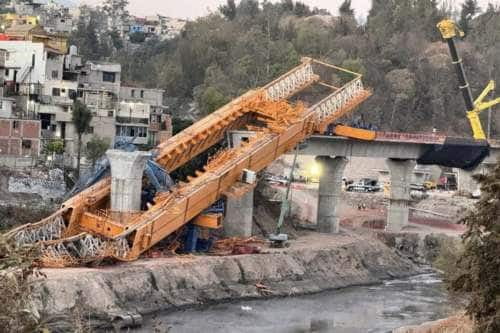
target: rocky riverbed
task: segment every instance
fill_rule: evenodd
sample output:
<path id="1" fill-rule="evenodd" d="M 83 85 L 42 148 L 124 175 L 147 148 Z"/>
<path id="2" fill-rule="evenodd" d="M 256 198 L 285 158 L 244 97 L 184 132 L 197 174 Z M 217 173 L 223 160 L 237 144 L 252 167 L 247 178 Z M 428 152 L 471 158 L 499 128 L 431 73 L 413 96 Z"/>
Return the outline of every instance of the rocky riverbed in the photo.
<path id="1" fill-rule="evenodd" d="M 384 243 L 369 235 L 362 235 L 344 232 L 339 235 L 323 235 L 312 233 L 302 236 L 285 249 L 263 249 L 263 254 L 218 257 L 213 255 L 161 258 L 97 268 L 44 269 L 45 277 L 36 281 L 35 305 L 53 332 L 63 332 L 83 319 L 92 328 L 109 328 L 115 318 L 134 315 L 147 316 L 162 312 L 178 310 L 184 307 L 243 299 L 299 295 L 358 285 L 374 284 L 389 279 L 407 277 L 426 271 L 406 255 L 402 255 Z"/>

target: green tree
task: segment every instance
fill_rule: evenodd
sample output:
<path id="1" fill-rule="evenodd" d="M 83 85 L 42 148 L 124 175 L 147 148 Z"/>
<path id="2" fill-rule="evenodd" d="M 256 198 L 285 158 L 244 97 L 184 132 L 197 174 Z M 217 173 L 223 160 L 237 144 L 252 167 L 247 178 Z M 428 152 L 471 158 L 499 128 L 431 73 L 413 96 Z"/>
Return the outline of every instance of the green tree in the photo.
<path id="1" fill-rule="evenodd" d="M 135 44 L 139 44 L 144 42 L 146 40 L 146 36 L 145 33 L 141 32 L 133 32 L 133 33 L 129 35 L 130 42 Z"/>
<path id="2" fill-rule="evenodd" d="M 81 14 L 79 18 L 75 29 L 71 34 L 69 40 L 72 45 L 78 46 L 79 53 L 82 57 L 84 61 L 89 60 L 98 60 L 104 57 L 110 56 L 108 48 L 98 36 L 105 36 L 108 34 L 105 30 L 105 15 L 101 12 L 87 6 L 81 6 L 80 8 Z"/>
<path id="3" fill-rule="evenodd" d="M 213 87 L 209 87 L 203 91 L 197 100 L 202 113 L 206 115 L 211 113 L 229 102 L 229 98 L 228 98 L 215 88 Z"/>
<path id="4" fill-rule="evenodd" d="M 109 139 L 105 138 L 101 138 L 95 135 L 87 142 L 85 152 L 85 156 L 88 161 L 90 161 L 92 168 L 94 168 L 96 163 L 106 152 L 110 148 L 110 143 Z"/>
<path id="5" fill-rule="evenodd" d="M 294 9 L 294 14 L 299 17 L 308 16 L 312 15 L 312 13 L 309 7 L 305 4 L 301 2 L 297 1 L 295 4 Z"/>
<path id="6" fill-rule="evenodd" d="M 237 14 L 240 16 L 244 17 L 255 18 L 259 13 L 259 5 L 258 1 L 254 0 L 242 0 L 237 7 Z"/>
<path id="7" fill-rule="evenodd" d="M 493 333 L 500 332 L 500 219 L 499 215 L 500 207 L 500 163 L 497 163 L 493 169 L 486 175 L 475 175 L 476 180 L 481 184 L 481 198 L 474 208 L 462 222 L 467 225 L 468 230 L 464 236 L 465 250 L 464 255 L 459 261 L 457 265 L 462 273 L 453 282 L 451 286 L 454 291 L 464 292 L 469 295 L 468 312 L 476 321 L 476 333 Z"/>
<path id="8" fill-rule="evenodd" d="M 459 25 L 466 34 L 469 32 L 470 28 L 470 23 L 473 17 L 480 12 L 480 8 L 478 4 L 477 0 L 466 0 L 462 5 L 460 15 Z"/>
<path id="9" fill-rule="evenodd" d="M 293 0 L 282 0 L 280 4 L 281 7 L 284 12 L 288 12 L 290 13 L 294 11 L 294 4 Z"/>
<path id="10" fill-rule="evenodd" d="M 220 5 L 219 7 L 219 11 L 223 14 L 225 18 L 229 20 L 233 20 L 236 17 L 237 11 L 236 5 L 234 0 L 227 0 L 227 1 L 226 5 Z"/>
<path id="11" fill-rule="evenodd" d="M 60 139 L 55 139 L 57 140 L 52 140 L 47 144 L 45 148 L 48 154 L 57 154 L 59 155 L 64 153 L 64 141 Z"/>
<path id="12" fill-rule="evenodd" d="M 353 17 L 354 15 L 354 9 L 352 9 L 351 4 L 351 0 L 344 0 L 342 4 L 341 4 L 339 8 L 339 12 L 341 16 L 349 16 Z"/>
<path id="13" fill-rule="evenodd" d="M 185 119 L 177 118 L 173 118 L 172 121 L 172 127 L 173 135 L 175 135 L 193 124 L 193 122 L 194 121 Z"/>
<path id="14" fill-rule="evenodd" d="M 83 135 L 89 131 L 92 118 L 92 114 L 90 110 L 80 101 L 76 100 L 73 105 L 72 118 L 72 122 L 75 128 L 75 131 L 77 135 L 77 177 L 81 176 L 80 175 L 81 151 L 82 145 L 82 139 Z"/>

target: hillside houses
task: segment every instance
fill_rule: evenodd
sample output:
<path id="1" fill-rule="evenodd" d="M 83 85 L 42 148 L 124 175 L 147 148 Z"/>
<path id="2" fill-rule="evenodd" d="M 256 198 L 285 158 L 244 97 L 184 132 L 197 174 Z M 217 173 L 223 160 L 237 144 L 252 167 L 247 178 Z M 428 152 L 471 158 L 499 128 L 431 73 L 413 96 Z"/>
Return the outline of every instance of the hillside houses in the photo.
<path id="1" fill-rule="evenodd" d="M 26 28 L 6 32 L 9 39 L 0 41 L 0 71 L 1 91 L 0 125 L 0 155 L 37 155 L 43 152 L 44 145 L 53 140 L 64 140 L 65 154 L 71 162 L 76 154 L 76 137 L 71 115 L 74 101 L 78 99 L 88 106 L 93 115 L 90 132 L 84 137 L 84 143 L 94 135 L 107 138 L 112 142 L 118 138 L 123 138 L 138 145 L 153 146 L 171 135 L 171 119 L 163 102 L 164 90 L 122 86 L 121 75 L 121 68 L 120 64 L 94 61 L 83 63 L 76 47 L 59 47 L 64 44 L 57 36 L 45 35 L 39 30 L 34 31 Z M 12 140 L 12 133 L 20 137 Z M 24 136 L 24 128 L 29 129 Z M 33 133 L 39 133 L 35 139 Z"/>

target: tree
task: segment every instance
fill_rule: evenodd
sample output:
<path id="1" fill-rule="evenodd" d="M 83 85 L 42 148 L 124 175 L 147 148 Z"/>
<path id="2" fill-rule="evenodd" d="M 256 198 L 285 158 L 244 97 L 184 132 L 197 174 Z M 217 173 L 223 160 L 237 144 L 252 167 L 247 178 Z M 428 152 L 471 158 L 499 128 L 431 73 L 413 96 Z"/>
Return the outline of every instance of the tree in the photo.
<path id="1" fill-rule="evenodd" d="M 90 141 L 86 145 L 85 156 L 88 161 L 90 161 L 92 168 L 94 168 L 96 163 L 106 152 L 109 149 L 110 145 L 109 139 L 105 138 L 101 138 L 97 136 L 93 136 Z"/>
<path id="2" fill-rule="evenodd" d="M 146 40 L 146 36 L 145 33 L 141 32 L 133 32 L 133 33 L 129 35 L 130 42 L 135 44 L 139 44 L 144 42 Z"/>
<path id="3" fill-rule="evenodd" d="M 294 14 L 299 17 L 308 16 L 310 16 L 312 13 L 309 7 L 305 4 L 301 2 L 297 1 L 295 4 L 294 9 Z"/>
<path id="4" fill-rule="evenodd" d="M 451 284 L 452 290 L 466 293 L 470 296 L 467 308 L 468 313 L 476 320 L 476 332 L 487 333 L 493 333 L 500 332 L 500 249 L 500 218 L 498 213 L 500 209 L 500 162 L 486 175 L 478 175 L 474 176 L 481 186 L 481 198 L 469 215 L 464 218 L 462 222 L 467 225 L 468 230 L 464 236 L 465 251 L 463 256 L 458 262 L 458 266 L 462 273 Z"/>
<path id="5" fill-rule="evenodd" d="M 82 139 L 83 135 L 89 131 L 92 118 L 92 114 L 90 110 L 81 101 L 75 100 L 73 105 L 72 120 L 77 136 L 77 176 L 79 179 L 80 173 L 81 153 Z"/>
<path id="6" fill-rule="evenodd" d="M 462 29 L 465 33 L 468 33 L 470 29 L 470 23 L 473 17 L 480 12 L 480 8 L 478 4 L 477 0 L 466 0 L 462 5 L 461 10 L 459 24 Z"/>
<path id="7" fill-rule="evenodd" d="M 47 153 L 52 154 L 57 154 L 59 155 L 64 153 L 64 141 L 60 139 L 55 139 L 57 140 L 52 140 L 45 146 Z"/>
<path id="8" fill-rule="evenodd" d="M 237 11 L 235 1 L 233 0 L 227 0 L 227 3 L 228 4 L 219 6 L 219 11 L 223 14 L 225 18 L 229 20 L 233 20 L 236 16 Z"/>
<path id="9" fill-rule="evenodd" d="M 197 100 L 201 110 L 204 115 L 209 114 L 216 110 L 224 105 L 230 100 L 214 87 L 209 87 L 203 91 L 200 96 Z"/>
<path id="10" fill-rule="evenodd" d="M 352 9 L 351 4 L 351 0 L 344 0 L 342 4 L 341 4 L 339 8 L 339 12 L 341 16 L 347 16 L 354 17 L 354 9 Z"/>
<path id="11" fill-rule="evenodd" d="M 237 8 L 237 14 L 240 16 L 244 17 L 255 18 L 259 13 L 259 2 L 256 0 L 242 0 L 239 4 Z"/>

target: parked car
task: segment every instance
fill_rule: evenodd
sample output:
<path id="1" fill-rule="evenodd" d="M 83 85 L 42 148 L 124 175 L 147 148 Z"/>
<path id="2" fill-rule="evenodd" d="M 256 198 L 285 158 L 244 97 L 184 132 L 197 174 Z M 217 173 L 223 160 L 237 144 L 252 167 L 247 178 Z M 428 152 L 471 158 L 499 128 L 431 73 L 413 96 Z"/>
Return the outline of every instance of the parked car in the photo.
<path id="1" fill-rule="evenodd" d="M 382 189 L 381 188 L 377 180 L 366 178 L 364 178 L 358 181 L 347 185 L 346 190 L 346 191 L 353 192 L 378 192 Z"/>

